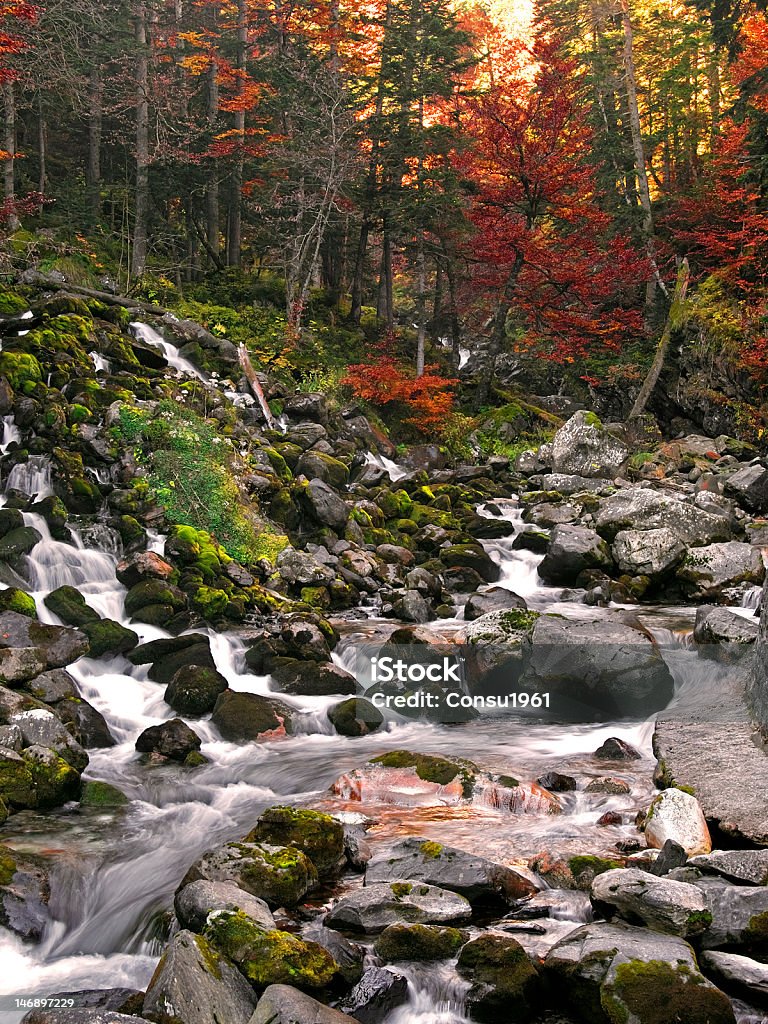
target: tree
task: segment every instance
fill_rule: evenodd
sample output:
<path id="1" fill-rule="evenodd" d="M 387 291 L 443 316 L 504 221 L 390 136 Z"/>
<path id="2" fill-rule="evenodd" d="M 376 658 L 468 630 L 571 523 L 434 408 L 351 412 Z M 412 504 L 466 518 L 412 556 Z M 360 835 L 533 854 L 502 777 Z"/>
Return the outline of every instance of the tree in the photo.
<path id="1" fill-rule="evenodd" d="M 37 17 L 37 10 L 35 6 L 22 0 L 3 0 L 0 4 L 0 87 L 2 91 L 4 111 L 3 142 L 2 154 L 4 189 L 3 217 L 10 231 L 16 230 L 20 224 L 16 204 L 15 168 L 16 150 L 16 105 L 15 84 L 19 76 L 18 58 L 27 49 L 27 43 L 19 29 L 24 23 L 33 24 Z"/>

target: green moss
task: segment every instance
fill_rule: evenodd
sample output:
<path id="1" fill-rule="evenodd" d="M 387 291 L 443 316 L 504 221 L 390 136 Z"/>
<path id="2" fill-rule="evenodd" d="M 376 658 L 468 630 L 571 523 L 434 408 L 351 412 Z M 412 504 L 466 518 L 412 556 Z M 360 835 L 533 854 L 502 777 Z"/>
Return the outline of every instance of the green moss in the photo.
<path id="1" fill-rule="evenodd" d="M 377 938 L 374 945 L 375 953 L 387 962 L 404 961 L 432 961 L 452 958 L 467 939 L 467 933 L 455 928 L 432 926 L 420 924 L 394 924 L 387 927 Z"/>
<path id="2" fill-rule="evenodd" d="M 129 803 L 128 797 L 116 787 L 103 781 L 85 781 L 83 785 L 80 801 L 81 807 L 104 808 L 113 808 L 125 806 Z"/>
<path id="3" fill-rule="evenodd" d="M 42 371 L 39 361 L 31 354 L 23 352 L 4 350 L 0 354 L 0 375 L 5 376 L 14 390 L 23 390 L 26 384 L 36 384 L 42 382 Z"/>
<path id="4" fill-rule="evenodd" d="M 508 775 L 503 774 L 496 776 L 496 781 L 501 785 L 507 788 L 517 788 L 520 784 L 518 779 Z"/>
<path id="5" fill-rule="evenodd" d="M 611 1024 L 627 1024 L 631 1019 L 646 1024 L 667 1024 L 671 1021 L 683 1021 L 687 1024 L 732 1024 L 734 1018 L 730 1001 L 724 993 L 704 983 L 704 979 L 685 964 L 673 965 L 667 961 L 653 960 L 648 962 L 636 961 L 618 964 L 612 980 L 603 986 L 601 993 L 601 1004 Z"/>
<path id="6" fill-rule="evenodd" d="M 221 980 L 221 959 L 219 955 L 202 935 L 194 934 L 194 941 L 207 970 L 209 974 L 217 980 Z"/>
<path id="7" fill-rule="evenodd" d="M 390 888 L 394 895 L 399 899 L 404 897 L 410 895 L 413 890 L 413 887 L 411 883 L 403 882 L 395 882 L 390 885 Z"/>
<path id="8" fill-rule="evenodd" d="M 473 792 L 475 775 L 478 769 L 476 765 L 469 761 L 463 760 L 452 761 L 442 757 L 411 752 L 407 750 L 396 750 L 373 758 L 370 763 L 390 768 L 414 768 L 418 777 L 425 781 L 444 786 L 450 784 L 457 776 L 461 778 L 464 798 L 469 798 Z"/>
<path id="9" fill-rule="evenodd" d="M 68 414 L 68 419 L 71 424 L 77 424 L 87 422 L 91 417 L 91 413 L 89 409 L 82 405 L 76 403 L 69 407 Z"/>
<path id="10" fill-rule="evenodd" d="M 690 913 L 687 919 L 687 929 L 689 934 L 695 931 L 703 931 L 710 927 L 713 919 L 712 914 L 708 911 L 695 911 Z"/>
<path id="11" fill-rule="evenodd" d="M 20 315 L 24 313 L 29 309 L 29 305 L 26 299 L 12 291 L 0 290 L 0 314 L 8 316 Z"/>
<path id="12" fill-rule="evenodd" d="M 585 424 L 596 429 L 602 429 L 603 425 L 600 419 L 594 412 L 586 411 L 583 417 Z"/>
<path id="13" fill-rule="evenodd" d="M 10 884 L 17 869 L 17 863 L 12 851 L 8 848 L 4 846 L 0 846 L 0 886 L 5 886 Z"/>
<path id="14" fill-rule="evenodd" d="M 751 917 L 747 926 L 744 932 L 744 940 L 750 944 L 756 944 L 762 946 L 768 945 L 768 912 L 762 912 Z"/>
<path id="15" fill-rule="evenodd" d="M 308 890 L 317 884 L 318 872 L 310 858 L 296 847 L 274 848 L 269 849 L 261 845 L 244 843 L 231 845 L 242 853 L 244 860 L 240 870 L 241 885 L 253 894 L 265 900 L 271 907 L 294 906 Z"/>
<path id="16" fill-rule="evenodd" d="M 443 849 L 442 845 L 438 843 L 430 841 L 428 841 L 421 844 L 419 848 L 424 857 L 430 859 L 435 859 L 439 857 Z"/>
<path id="17" fill-rule="evenodd" d="M 256 826 L 246 838 L 247 842 L 265 842 L 269 844 L 297 848 L 307 855 L 321 874 L 326 873 L 336 867 L 344 853 L 344 833 L 342 824 L 330 815 L 307 809 L 288 806 L 275 806 L 267 809 L 262 813 Z"/>
<path id="18" fill-rule="evenodd" d="M 10 587 L 0 592 L 0 611 L 13 611 L 36 620 L 37 616 L 36 603 L 32 597 L 24 591 L 14 587 Z"/>
<path id="19" fill-rule="evenodd" d="M 568 859 L 568 867 L 577 882 L 582 881 L 591 882 L 594 877 L 607 871 L 624 867 L 623 862 L 617 860 L 590 855 L 578 855 Z"/>

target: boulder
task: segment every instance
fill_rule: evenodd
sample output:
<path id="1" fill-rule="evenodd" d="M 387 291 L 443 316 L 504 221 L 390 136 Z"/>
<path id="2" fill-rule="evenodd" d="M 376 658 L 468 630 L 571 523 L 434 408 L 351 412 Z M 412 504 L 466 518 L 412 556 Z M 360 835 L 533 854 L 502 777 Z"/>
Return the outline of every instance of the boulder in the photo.
<path id="1" fill-rule="evenodd" d="M 25 942 L 39 942 L 49 919 L 48 905 L 50 894 L 48 875 L 41 862 L 36 858 L 21 854 L 5 846 L 0 846 L 0 925 L 18 936 Z"/>
<path id="2" fill-rule="evenodd" d="M 453 544 L 442 552 L 441 559 L 448 568 L 465 568 L 474 570 L 485 582 L 490 583 L 496 582 L 500 576 L 500 567 L 490 556 L 480 544 L 474 543 L 462 543 L 460 544 Z"/>
<path id="3" fill-rule="evenodd" d="M 674 686 L 672 677 L 656 646 L 646 634 L 617 620 L 606 617 L 599 620 L 569 620 L 559 616 L 541 615 L 524 643 L 523 655 L 525 668 L 519 685 L 530 692 L 550 693 L 552 705 L 560 716 L 572 717 L 577 720 L 596 720 L 602 717 L 637 717 L 665 707 L 673 696 Z"/>
<path id="4" fill-rule="evenodd" d="M 272 669 L 272 689 L 293 695 L 308 696 L 324 696 L 354 694 L 359 688 L 354 676 L 330 662 L 320 663 L 314 661 L 286 660 Z"/>
<path id="5" fill-rule="evenodd" d="M 724 515 L 715 515 L 689 503 L 646 487 L 635 487 L 621 490 L 600 501 L 596 517 L 596 529 L 606 540 L 613 541 L 620 531 L 644 531 L 665 528 L 669 530 L 687 545 L 705 545 L 732 539 L 729 519 Z"/>
<path id="6" fill-rule="evenodd" d="M 191 665 L 180 668 L 175 674 L 165 690 L 164 699 L 178 713 L 187 717 L 198 717 L 212 712 L 219 696 L 229 687 L 226 678 L 212 667 Z"/>
<path id="7" fill-rule="evenodd" d="M 377 730 L 384 723 L 384 717 L 381 711 L 369 701 L 363 698 L 350 698 L 332 706 L 327 712 L 328 718 L 338 733 L 347 736 L 359 736 L 366 735 Z"/>
<path id="8" fill-rule="evenodd" d="M 46 668 L 46 662 L 43 651 L 38 648 L 13 647 L 9 648 L 0 648 L 0 683 L 9 686 L 21 684 L 37 676 Z"/>
<path id="9" fill-rule="evenodd" d="M 324 921 L 327 927 L 357 932 L 373 933 L 382 931 L 390 925 L 402 923 L 441 924 L 469 921 L 472 911 L 469 901 L 454 892 L 417 881 L 398 881 L 378 884 L 366 881 L 365 887 L 348 894 L 337 901 L 326 915 Z"/>
<path id="10" fill-rule="evenodd" d="M 257 1004 L 257 999 L 251 987 L 238 971 L 203 937 L 188 931 L 182 931 L 175 935 L 166 949 L 149 984 L 143 1003 L 142 1015 L 152 1021 L 162 1024 L 169 1020 L 178 1020 L 188 1024 L 247 1024 Z"/>
<path id="11" fill-rule="evenodd" d="M 706 874 L 714 874 L 733 882 L 758 886 L 768 885 L 768 850 L 746 850 L 715 850 L 710 853 L 697 855 L 690 859 L 689 864 Z"/>
<path id="12" fill-rule="evenodd" d="M 711 852 L 711 840 L 705 817 L 697 800 L 692 796 L 676 788 L 663 790 L 652 802 L 645 819 L 645 835 L 648 846 L 660 850 L 667 840 L 671 839 L 680 845 L 690 857 Z"/>
<path id="13" fill-rule="evenodd" d="M 413 883 L 422 882 L 458 893 L 473 903 L 502 903 L 527 897 L 537 891 L 537 886 L 524 874 L 478 855 L 417 837 L 409 837 L 397 843 L 389 850 L 379 853 L 369 862 L 366 873 L 366 883 L 382 883 L 405 879 Z"/>
<path id="14" fill-rule="evenodd" d="M 763 958 L 768 952 L 768 889 L 764 886 L 734 885 L 718 877 L 704 876 L 694 881 L 694 885 L 702 891 L 706 898 L 711 917 L 709 928 L 699 938 L 703 948 L 741 949 L 754 952 Z"/>
<path id="15" fill-rule="evenodd" d="M 631 1021 L 635 1024 L 662 1024 L 669 1021 L 683 1021 L 687 1024 L 735 1024 L 735 1015 L 729 999 L 701 975 L 692 948 L 681 938 L 627 925 L 598 922 L 575 929 L 551 948 L 544 961 L 545 973 L 562 1006 L 592 1024 L 614 1024 Z"/>
<path id="16" fill-rule="evenodd" d="M 278 554 L 276 563 L 279 576 L 288 584 L 305 586 L 310 585 L 322 585 L 333 580 L 335 576 L 334 571 L 314 558 L 309 552 L 299 551 L 289 545 Z"/>
<path id="17" fill-rule="evenodd" d="M 346 504 L 327 483 L 320 479 L 314 478 L 307 485 L 298 492 L 298 500 L 305 511 L 321 526 L 327 526 L 338 533 L 343 533 L 349 518 L 350 510 Z"/>
<path id="18" fill-rule="evenodd" d="M 503 611 L 509 609 L 520 609 L 527 610 L 527 605 L 524 599 L 506 588 L 500 587 L 492 587 L 488 589 L 471 595 L 464 607 L 464 621 L 473 621 L 490 612 Z"/>
<path id="19" fill-rule="evenodd" d="M 722 988 L 748 1001 L 763 1006 L 768 1005 L 768 964 L 763 963 L 739 954 L 709 950 L 702 953 L 699 958 L 702 969 Z"/>
<path id="20" fill-rule="evenodd" d="M 271 908 L 295 906 L 317 883 L 318 877 L 316 868 L 305 854 L 296 849 L 257 843 L 233 842 L 204 853 L 190 868 L 182 881 L 180 888 L 199 880 L 218 882 L 229 881 L 262 900 Z"/>
<path id="21" fill-rule="evenodd" d="M 472 983 L 466 998 L 467 1012 L 473 1020 L 495 1024 L 500 1021 L 526 1021 L 532 1016 L 540 1001 L 539 973 L 520 943 L 514 938 L 497 934 L 484 934 L 462 946 L 456 969 L 461 976 Z"/>
<path id="22" fill-rule="evenodd" d="M 43 668 L 53 668 L 64 667 L 88 652 L 89 645 L 87 637 L 77 629 L 39 623 L 25 615 L 10 611 L 0 613 L 0 649 L 36 649 L 43 662 Z M 36 672 L 25 678 L 31 678 L 40 672 Z"/>
<path id="23" fill-rule="evenodd" d="M 579 576 L 584 570 L 610 570 L 613 564 L 609 547 L 603 539 L 593 530 L 586 527 L 565 524 L 555 526 L 548 546 L 547 553 L 537 569 L 541 578 L 551 583 L 573 584 Z"/>
<path id="24" fill-rule="evenodd" d="M 8 724 L 19 728 L 23 748 L 37 745 L 51 749 L 77 771 L 81 772 L 87 767 L 89 760 L 87 753 L 71 734 L 59 718 L 52 711 L 39 708 L 34 708 L 13 714 L 9 719 Z"/>
<path id="25" fill-rule="evenodd" d="M 0 748 L 0 801 L 7 807 L 17 809 L 44 809 L 54 807 L 79 798 L 80 790 L 80 773 L 53 750 L 40 745 L 35 744 L 23 748 L 20 754 L 6 748 Z"/>
<path id="26" fill-rule="evenodd" d="M 22 1018 L 22 1024 L 145 1024 L 146 1018 L 126 1014 L 108 1009 L 98 1009 L 83 1007 L 74 1007 L 69 1009 L 40 1009 L 31 1011 Z"/>
<path id="27" fill-rule="evenodd" d="M 129 653 L 128 660 L 135 665 L 150 664 L 148 676 L 153 681 L 167 685 L 181 668 L 191 665 L 215 668 L 214 662 L 210 647 L 210 640 L 205 634 L 192 633 L 174 637 L 170 637 L 148 642 L 137 647 Z"/>
<path id="28" fill-rule="evenodd" d="M 359 981 L 339 1005 L 339 1009 L 350 1015 L 360 1024 L 381 1024 L 393 1010 L 407 1001 L 408 995 L 408 985 L 406 977 L 387 968 L 374 966 L 366 969 Z M 315 1018 L 306 1024 L 314 1024 Z"/>
<path id="29" fill-rule="evenodd" d="M 87 749 L 99 749 L 115 746 L 116 742 L 103 715 L 86 701 L 81 698 L 65 698 L 56 704 L 56 713 L 60 719 L 70 727 L 77 741 Z"/>
<path id="30" fill-rule="evenodd" d="M 612 547 L 613 556 L 621 572 L 633 576 L 647 576 L 652 580 L 656 580 L 668 573 L 682 561 L 687 549 L 686 544 L 672 529 L 662 527 L 657 529 L 641 530 L 621 530 L 615 536 Z"/>
<path id="31" fill-rule="evenodd" d="M 86 604 L 84 597 L 74 586 L 61 586 L 48 594 L 44 599 L 45 606 L 56 615 L 66 624 L 72 626 L 82 626 L 86 623 L 99 621 L 100 616 Z"/>
<path id="32" fill-rule="evenodd" d="M 708 927 L 712 919 L 705 896 L 695 885 L 656 876 L 640 869 L 628 868 L 611 870 L 597 875 L 592 884 L 591 892 L 593 903 L 597 909 L 612 908 L 622 917 L 631 922 L 639 920 L 653 930 L 686 938 L 700 934 Z"/>
<path id="33" fill-rule="evenodd" d="M 176 571 L 172 565 L 155 552 L 143 551 L 134 554 L 118 563 L 116 570 L 116 575 L 119 581 L 129 589 L 146 579 L 154 579 L 168 582 L 173 580 Z"/>
<path id="34" fill-rule="evenodd" d="M 726 494 L 736 499 L 741 506 L 751 512 L 759 514 L 768 512 L 768 469 L 759 464 L 743 467 L 731 475 L 725 480 L 724 490 Z"/>
<path id="35" fill-rule="evenodd" d="M 346 1014 L 327 1006 L 305 993 L 291 986 L 280 984 L 273 984 L 268 987 L 260 997 L 257 1008 L 247 1024 L 356 1024 L 356 1020 Z M 366 1024 L 361 1017 L 360 1024 Z"/>
<path id="36" fill-rule="evenodd" d="M 81 627 L 82 632 L 87 636 L 89 643 L 88 657 L 99 658 L 126 654 L 135 648 L 139 641 L 138 634 L 115 620 L 109 619 L 102 619 L 98 621 L 85 623 Z"/>
<path id="37" fill-rule="evenodd" d="M 594 753 L 594 757 L 600 760 L 619 761 L 629 761 L 641 759 L 641 754 L 627 742 L 617 737 L 608 737 Z"/>
<path id="38" fill-rule="evenodd" d="M 308 450 L 303 453 L 299 459 L 295 471 L 296 475 L 303 475 L 310 479 L 319 479 L 338 491 L 346 486 L 349 480 L 349 469 L 345 464 L 332 456 L 315 450 Z"/>
<path id="39" fill-rule="evenodd" d="M 594 413 L 579 410 L 556 433 L 551 446 L 551 465 L 554 473 L 578 475 L 589 478 L 614 478 L 629 456 L 629 450 L 625 444 L 606 430 Z"/>
<path id="40" fill-rule="evenodd" d="M 184 761 L 187 756 L 194 751 L 199 751 L 201 744 L 201 738 L 178 717 L 156 726 L 148 727 L 138 737 L 135 744 L 137 751 L 144 753 L 155 753 L 175 761 Z"/>
<path id="41" fill-rule="evenodd" d="M 416 590 L 410 589 L 400 594 L 393 600 L 392 610 L 395 617 L 401 621 L 422 624 L 430 621 L 435 618 L 434 612 L 423 596 Z"/>
<path id="42" fill-rule="evenodd" d="M 247 742 L 287 735 L 291 732 L 291 721 L 294 709 L 280 701 L 256 694 L 226 690 L 217 699 L 211 719 L 224 739 L 233 742 Z"/>
<path id="43" fill-rule="evenodd" d="M 264 901 L 241 888 L 231 881 L 211 881 L 199 879 L 178 890 L 174 899 L 174 908 L 178 919 L 182 926 L 194 932 L 202 932 L 211 914 L 224 910 L 242 912 L 259 927 L 265 930 L 276 928 L 271 911 Z"/>
<path id="44" fill-rule="evenodd" d="M 711 605 L 701 605 L 697 609 L 693 635 L 695 640 L 703 649 L 701 653 L 726 661 L 734 661 L 751 651 L 758 634 L 758 622 L 721 606 Z"/>
<path id="45" fill-rule="evenodd" d="M 735 541 L 696 548 L 688 553 L 678 568 L 676 574 L 686 595 L 693 599 L 727 603 L 726 599 L 733 596 L 728 592 L 742 584 L 756 585 L 762 583 L 765 575 L 760 549 L 752 545 Z"/>
<path id="46" fill-rule="evenodd" d="M 277 846 L 289 846 L 301 850 L 312 862 L 321 876 L 327 875 L 337 868 L 344 856 L 344 829 L 341 822 L 329 815 L 317 811 L 289 806 L 272 806 L 263 811 L 256 825 L 245 838 L 246 843 L 265 843 Z"/>
<path id="47" fill-rule="evenodd" d="M 456 928 L 433 925 L 403 923 L 390 925 L 381 932 L 374 944 L 375 954 L 386 962 L 405 961 L 429 961 L 451 959 L 468 937 L 468 933 Z"/>

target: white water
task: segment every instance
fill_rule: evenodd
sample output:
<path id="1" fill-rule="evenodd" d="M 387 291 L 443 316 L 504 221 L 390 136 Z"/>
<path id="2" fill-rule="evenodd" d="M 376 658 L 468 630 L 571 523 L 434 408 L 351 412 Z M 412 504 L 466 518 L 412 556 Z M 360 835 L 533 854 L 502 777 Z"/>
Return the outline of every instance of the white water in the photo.
<path id="1" fill-rule="evenodd" d="M 17 443 L 21 440 L 21 436 L 14 419 L 13 415 L 7 415 L 2 419 L 3 425 L 2 440 L 0 443 L 0 453 L 5 454 L 8 450 L 11 443 Z"/>
<path id="2" fill-rule="evenodd" d="M 468 348 L 464 347 L 459 347 L 459 359 L 458 370 L 461 371 L 465 367 L 469 360 L 471 356 L 471 352 Z"/>
<path id="3" fill-rule="evenodd" d="M 21 319 L 25 320 L 28 319 L 32 319 L 34 316 L 33 311 L 29 310 L 21 315 Z M 29 332 L 29 330 L 18 331 L 18 337 L 26 336 Z"/>
<path id="4" fill-rule="evenodd" d="M 207 381 L 207 376 L 188 360 L 181 356 L 177 347 L 167 341 L 155 330 L 149 325 L 139 322 L 131 322 L 129 326 L 136 338 L 152 346 L 161 350 L 169 365 L 183 376 L 192 377 L 202 381 Z"/>
<path id="5" fill-rule="evenodd" d="M 27 462 L 18 464 L 11 470 L 6 483 L 7 489 L 17 489 L 37 500 L 52 494 L 52 484 L 50 460 L 44 456 L 30 456 Z"/>
<path id="6" fill-rule="evenodd" d="M 408 475 L 408 471 L 390 459 L 377 453 L 368 452 L 366 456 L 366 464 L 378 467 L 386 472 L 389 476 L 392 482 L 396 482 Z"/>
<path id="7" fill-rule="evenodd" d="M 99 353 L 95 351 L 88 352 L 88 354 L 93 363 L 96 372 L 111 373 L 111 366 L 109 361 Z"/>

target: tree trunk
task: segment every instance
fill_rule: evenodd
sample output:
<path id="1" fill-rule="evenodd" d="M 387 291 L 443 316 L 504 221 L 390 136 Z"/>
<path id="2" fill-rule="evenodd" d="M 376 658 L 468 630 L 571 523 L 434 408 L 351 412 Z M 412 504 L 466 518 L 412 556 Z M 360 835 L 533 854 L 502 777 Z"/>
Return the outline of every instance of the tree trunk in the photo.
<path id="1" fill-rule="evenodd" d="M 42 97 L 38 97 L 38 158 L 39 162 L 38 173 L 38 191 L 41 195 L 45 195 L 47 188 L 47 126 L 44 113 Z M 43 209 L 42 201 L 38 209 L 38 213 L 42 213 Z"/>
<path id="2" fill-rule="evenodd" d="M 207 237 L 210 247 L 218 254 L 220 241 L 218 162 L 213 160 L 209 169 L 209 175 L 206 190 L 206 219 Z M 216 64 L 212 62 L 208 74 L 207 111 L 207 122 L 209 130 L 214 133 L 219 111 L 218 71 Z"/>
<path id="3" fill-rule="evenodd" d="M 135 40 L 137 49 L 135 78 L 136 90 L 136 175 L 133 246 L 131 265 L 131 273 L 134 278 L 140 277 L 145 273 L 148 244 L 149 180 L 149 90 L 147 38 L 147 7 L 142 2 L 138 6 L 135 22 Z"/>
<path id="4" fill-rule="evenodd" d="M 88 156 L 86 168 L 86 179 L 88 195 L 88 211 L 93 224 L 100 220 L 101 156 L 102 128 L 103 119 L 102 110 L 102 83 L 100 67 L 96 64 L 90 71 L 88 90 Z"/>
<path id="5" fill-rule="evenodd" d="M 242 232 L 242 189 L 244 166 L 245 110 L 236 110 L 234 118 L 235 136 L 238 146 L 230 181 L 230 188 L 227 245 L 227 266 L 239 266 L 241 262 Z M 237 49 L 236 66 L 242 73 L 246 63 L 247 29 L 247 15 L 246 0 L 238 0 L 237 9 Z M 243 88 L 239 85 L 238 92 Z"/>
<path id="6" fill-rule="evenodd" d="M 512 304 L 518 278 L 524 262 L 523 256 L 518 254 L 511 268 L 495 313 L 487 354 L 486 362 L 475 397 L 474 405 L 476 412 L 488 402 L 495 373 L 497 359 L 502 350 L 506 335 L 506 326 Z"/>
<path id="7" fill-rule="evenodd" d="M 630 420 L 640 417 L 644 412 L 661 374 L 674 330 L 680 323 L 689 282 L 690 274 L 688 259 L 683 259 L 679 267 L 671 305 L 665 325 L 651 366 L 629 415 Z"/>
<path id="8" fill-rule="evenodd" d="M 350 320 L 355 326 L 360 324 L 362 312 L 362 300 L 365 275 L 365 261 L 371 224 L 369 220 L 364 216 L 361 224 L 351 288 L 351 297 Z"/>
<path id="9" fill-rule="evenodd" d="M 417 294 L 416 298 L 417 328 L 416 376 L 420 377 L 424 374 L 425 368 L 426 313 L 426 273 L 423 232 L 419 231 L 417 255 Z"/>
<path id="10" fill-rule="evenodd" d="M 3 148 L 7 155 L 3 163 L 4 198 L 10 207 L 6 220 L 6 225 L 9 231 L 13 232 L 19 229 L 21 223 L 12 205 L 15 199 L 15 163 L 16 141 L 16 106 L 14 85 L 12 81 L 5 81 L 2 86 L 4 109 L 4 119 Z"/>

